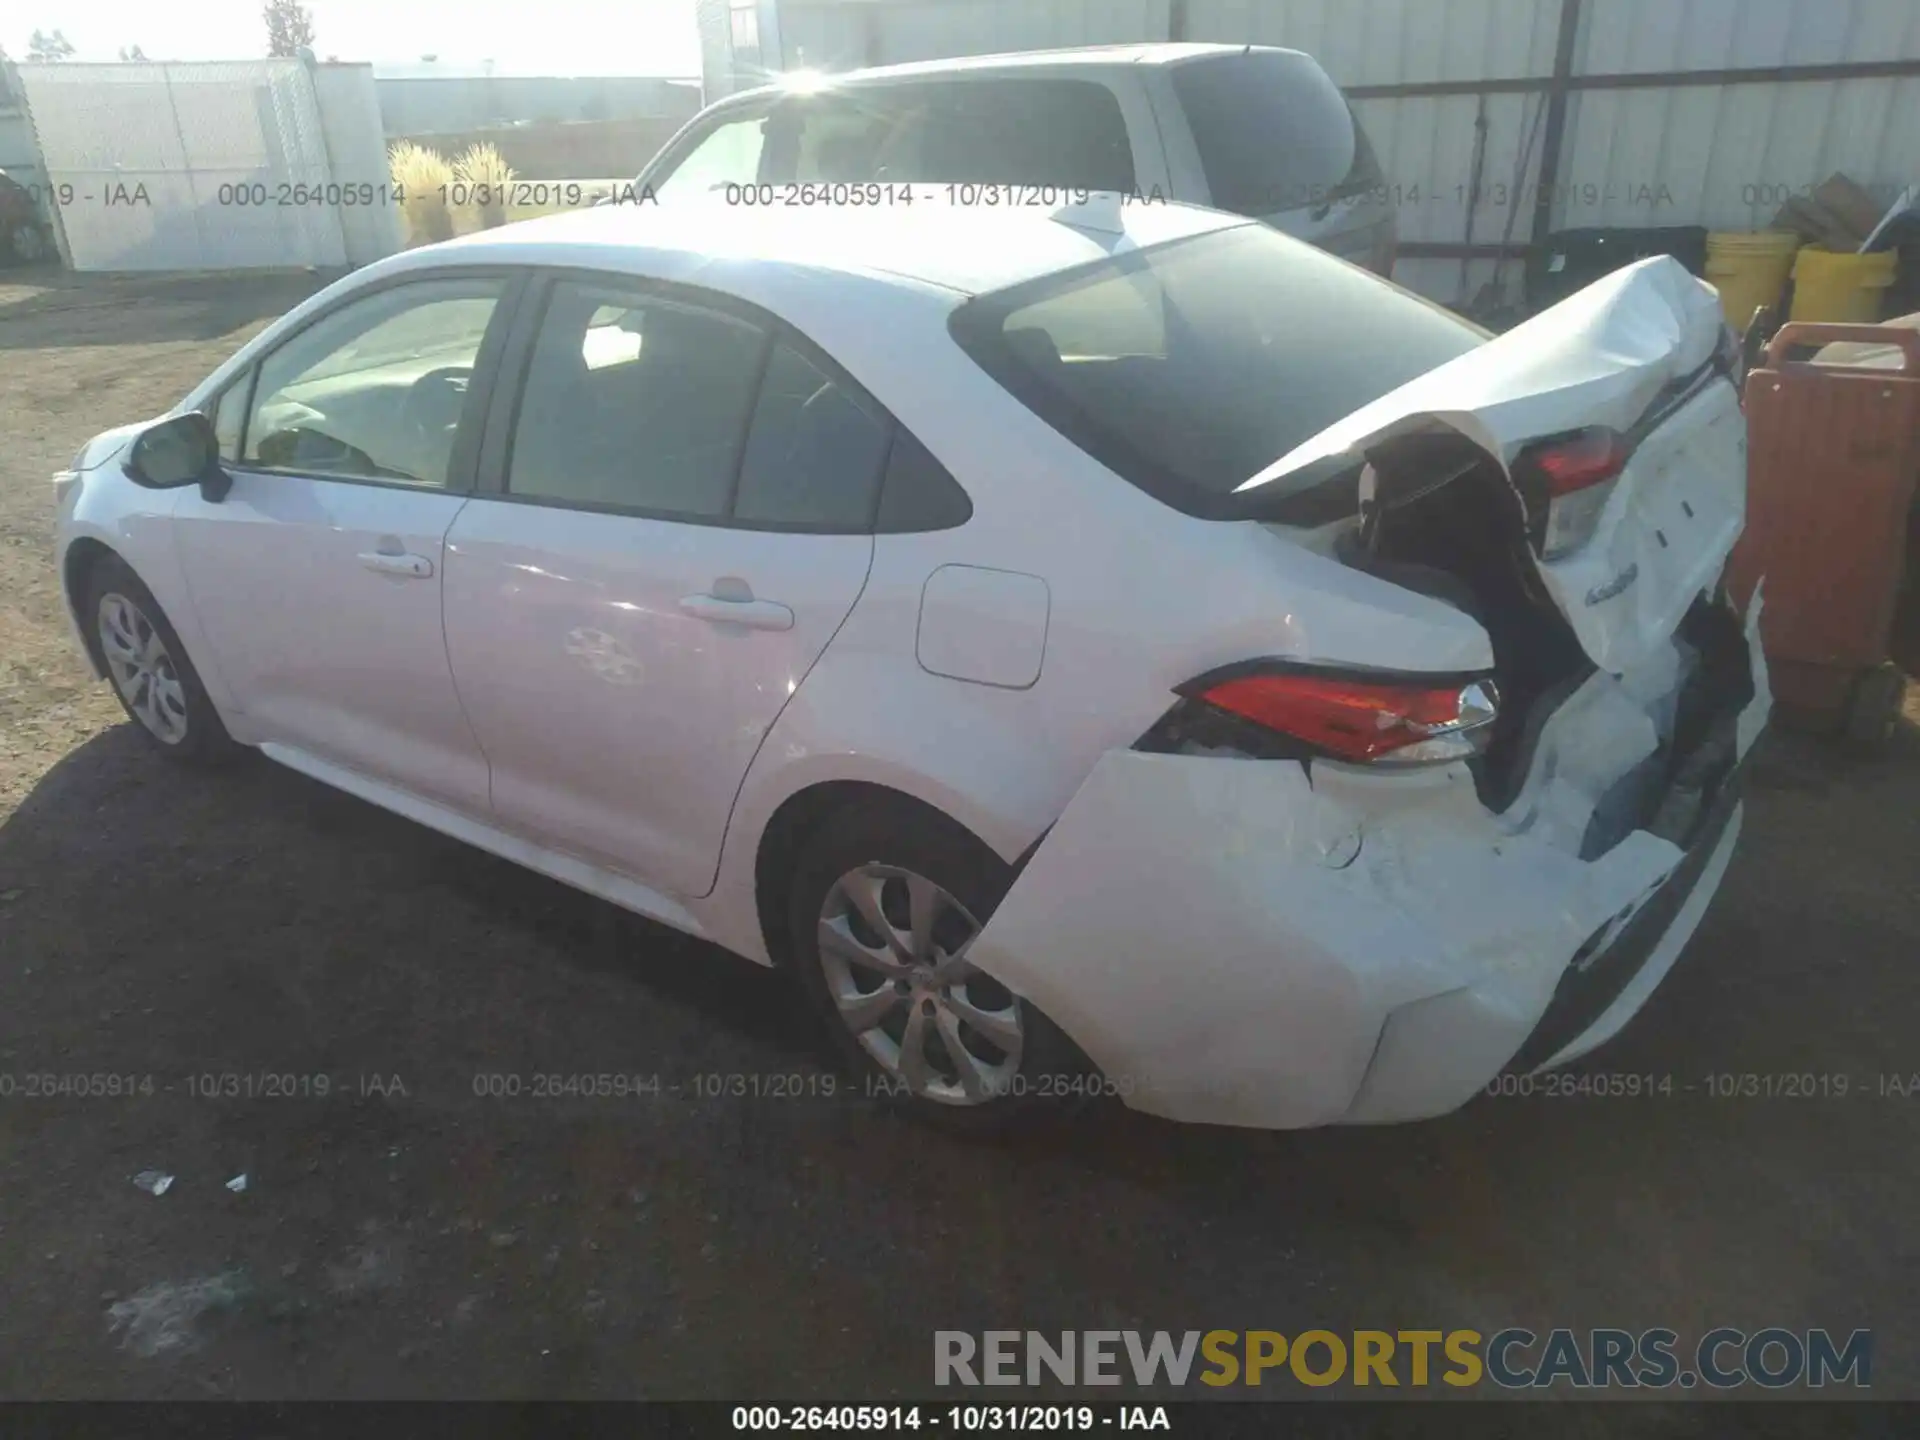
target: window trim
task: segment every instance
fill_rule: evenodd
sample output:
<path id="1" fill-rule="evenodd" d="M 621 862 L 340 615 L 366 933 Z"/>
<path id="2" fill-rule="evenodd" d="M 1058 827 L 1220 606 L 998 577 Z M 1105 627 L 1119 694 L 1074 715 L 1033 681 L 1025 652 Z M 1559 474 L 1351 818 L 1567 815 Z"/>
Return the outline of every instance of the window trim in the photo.
<path id="1" fill-rule="evenodd" d="M 897 436 L 905 428 L 891 410 L 804 333 L 761 307 L 718 291 L 637 274 L 568 266 L 542 266 L 533 271 L 500 365 L 499 403 L 492 406 L 481 443 L 473 496 L 487 500 L 553 509 L 750 532 L 846 536 L 875 534 L 888 470 Z M 707 515 L 649 507 L 516 494 L 507 488 L 508 471 L 534 350 L 556 286 L 571 283 L 708 310 L 758 327 L 765 335 L 754 378 L 753 396 L 737 441 L 725 515 Z M 866 517 L 857 525 L 825 525 L 805 522 L 740 520 L 735 515 L 747 446 L 771 355 L 779 344 L 786 344 L 880 417 L 886 432 Z"/>
<path id="2" fill-rule="evenodd" d="M 222 465 L 235 473 L 323 481 L 413 493 L 467 496 L 473 495 L 481 435 L 509 332 L 528 285 L 523 267 L 495 265 L 457 265 L 405 271 L 357 287 L 313 312 L 304 322 L 258 355 L 207 402 L 214 408 L 233 386 L 244 384 L 248 391 L 239 437 L 240 458 Z M 476 355 L 473 374 L 451 449 L 446 483 L 437 485 L 264 465 L 245 459 L 260 370 L 264 363 L 319 324 L 359 302 L 385 292 L 425 282 L 450 280 L 493 280 L 502 282 L 502 289 Z"/>

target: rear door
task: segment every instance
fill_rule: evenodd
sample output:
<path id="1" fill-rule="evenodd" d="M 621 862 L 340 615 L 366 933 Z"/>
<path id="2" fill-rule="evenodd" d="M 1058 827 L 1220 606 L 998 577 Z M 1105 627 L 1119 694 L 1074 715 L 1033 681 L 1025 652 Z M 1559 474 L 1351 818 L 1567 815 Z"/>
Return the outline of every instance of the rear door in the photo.
<path id="1" fill-rule="evenodd" d="M 448 535 L 445 636 L 459 691 L 492 766 L 494 815 L 508 829 L 685 897 L 710 891 L 732 802 L 761 740 L 855 603 L 869 571 L 876 497 L 892 431 L 886 415 L 814 350 L 767 317 L 703 292 L 582 274 L 551 276 L 524 312 L 505 368 L 525 379 L 491 414 L 478 494 Z"/>

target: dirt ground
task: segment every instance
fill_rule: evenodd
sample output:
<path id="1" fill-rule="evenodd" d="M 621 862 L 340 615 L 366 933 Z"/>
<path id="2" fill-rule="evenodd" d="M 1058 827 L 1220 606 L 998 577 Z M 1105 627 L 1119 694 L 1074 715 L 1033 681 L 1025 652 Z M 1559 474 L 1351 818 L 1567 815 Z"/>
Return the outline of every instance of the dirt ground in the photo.
<path id="1" fill-rule="evenodd" d="M 1718 904 L 1650 1010 L 1585 1070 L 1671 1078 L 1664 1097 L 1487 1098 L 1429 1125 L 1291 1135 L 1181 1128 L 1106 1109 L 1041 1142 L 986 1148 L 901 1126 L 830 1085 L 819 1048 L 780 979 L 260 761 L 211 781 L 156 763 L 70 650 L 49 553 L 50 475 L 93 430 L 155 412 L 313 283 L 302 278 L 111 283 L 15 273 L 0 289 L 0 1097 L 0 1397 L 612 1397 L 873 1399 L 931 1394 L 934 1329 L 1625 1327 L 1873 1329 L 1873 1394 L 1919 1398 L 1920 988 L 1920 734 L 1910 725 L 1885 763 L 1849 762 L 1806 740 L 1771 739 L 1753 782 L 1746 835 Z M 658 1077 L 659 1092 L 621 1099 L 491 1098 L 488 1077 L 545 1073 Z M 25 1077 L 43 1073 L 126 1076 L 133 1095 L 25 1097 Z M 720 1077 L 800 1077 L 788 1099 L 710 1093 Z M 1711 1077 L 1749 1075 L 1758 1093 L 1721 1097 Z M 175 1177 L 160 1197 L 130 1181 L 147 1169 Z"/>

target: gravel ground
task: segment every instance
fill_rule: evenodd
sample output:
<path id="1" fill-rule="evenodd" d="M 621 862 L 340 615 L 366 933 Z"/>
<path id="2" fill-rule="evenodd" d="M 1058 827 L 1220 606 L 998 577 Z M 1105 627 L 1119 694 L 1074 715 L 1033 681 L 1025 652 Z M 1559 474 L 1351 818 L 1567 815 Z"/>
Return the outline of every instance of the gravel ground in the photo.
<path id="1" fill-rule="evenodd" d="M 69 650 L 48 550 L 51 472 L 94 429 L 159 409 L 313 282 L 297 279 L 113 282 L 15 274 L 0 300 L 0 1078 L 47 1072 L 131 1077 L 134 1095 L 0 1099 L 0 1397 L 882 1397 L 930 1394 L 934 1328 L 1398 1328 L 1815 1326 L 1875 1329 L 1874 1393 L 1920 1397 L 1920 1249 L 1911 1220 L 1920 1156 L 1919 1068 L 1920 734 L 1910 724 L 1885 763 L 1845 762 L 1807 740 L 1771 739 L 1754 778 L 1745 839 L 1718 903 L 1652 1008 L 1587 1070 L 1672 1077 L 1665 1098 L 1491 1098 L 1424 1126 L 1284 1135 L 1173 1127 L 1112 1108 L 1018 1147 L 975 1146 L 888 1120 L 836 1085 L 781 979 L 259 761 L 210 781 L 154 762 Z M 597 1099 L 489 1098 L 487 1076 L 635 1076 L 658 1092 Z M 1847 1098 L 1714 1098 L 1708 1075 L 1845 1077 Z M 707 1077 L 734 1077 L 772 1094 L 714 1095 Z M 160 1197 L 130 1183 L 150 1168 L 175 1177 Z"/>

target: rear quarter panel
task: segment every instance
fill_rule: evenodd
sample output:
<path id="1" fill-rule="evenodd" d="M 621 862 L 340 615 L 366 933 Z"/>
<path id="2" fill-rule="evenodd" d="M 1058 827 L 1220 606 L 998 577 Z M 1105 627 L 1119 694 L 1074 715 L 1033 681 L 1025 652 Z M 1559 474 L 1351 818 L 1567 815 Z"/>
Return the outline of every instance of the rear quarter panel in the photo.
<path id="1" fill-rule="evenodd" d="M 1458 611 L 1316 556 L 1256 524 L 1199 521 L 1182 515 L 1127 484 L 1018 404 L 947 337 L 903 329 L 843 351 L 816 334 L 942 461 L 972 496 L 975 515 L 962 527 L 928 534 L 878 536 L 869 583 L 842 629 L 768 735 L 746 776 L 730 823 L 708 923 L 720 941 L 764 961 L 754 900 L 755 861 L 766 823 L 789 796 L 834 779 L 865 781 L 909 793 L 958 821 L 1011 863 L 1056 820 L 1103 753 L 1131 746 L 1174 701 L 1174 686 L 1223 664 L 1268 655 L 1400 669 L 1472 670 L 1492 663 L 1485 632 Z M 1044 579 L 1050 601 L 1038 678 L 1018 689 L 945 678 L 924 670 L 916 654 L 922 595 L 928 577 L 945 564 L 976 566 Z"/>

